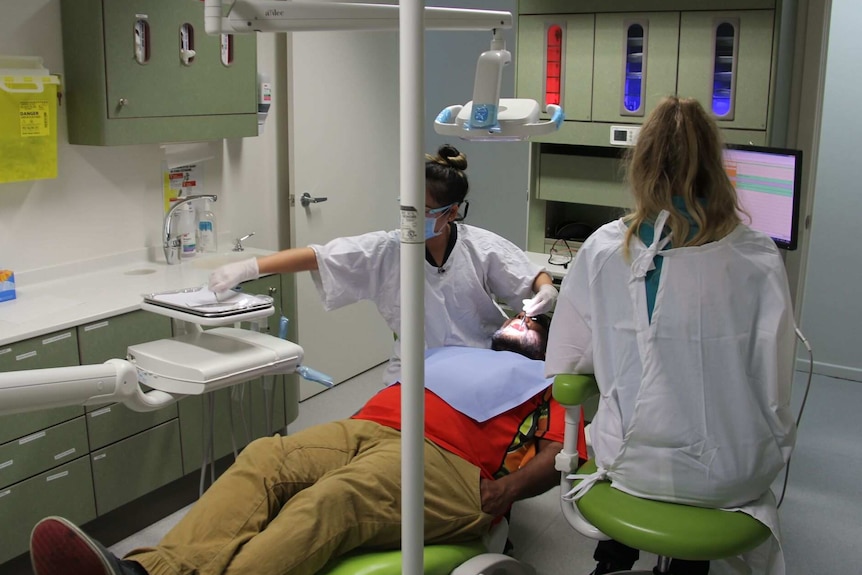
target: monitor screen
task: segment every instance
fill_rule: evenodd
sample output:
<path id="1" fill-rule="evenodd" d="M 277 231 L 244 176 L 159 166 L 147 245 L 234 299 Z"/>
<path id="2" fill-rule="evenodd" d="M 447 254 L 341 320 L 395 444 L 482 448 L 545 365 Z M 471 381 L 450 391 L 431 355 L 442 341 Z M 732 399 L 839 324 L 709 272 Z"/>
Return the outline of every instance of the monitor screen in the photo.
<path id="1" fill-rule="evenodd" d="M 797 246 L 801 177 L 801 151 L 797 150 L 737 145 L 728 145 L 724 151 L 725 168 L 737 192 L 740 203 L 750 217 L 750 223 L 743 213 L 743 219 L 751 228 L 769 235 L 781 249 L 795 250 Z"/>

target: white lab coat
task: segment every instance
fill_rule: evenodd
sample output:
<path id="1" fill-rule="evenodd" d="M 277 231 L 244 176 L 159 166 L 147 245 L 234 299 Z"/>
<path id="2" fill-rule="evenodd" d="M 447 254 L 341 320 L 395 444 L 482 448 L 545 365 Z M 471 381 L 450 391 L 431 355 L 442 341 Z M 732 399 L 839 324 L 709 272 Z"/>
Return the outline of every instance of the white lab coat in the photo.
<path id="1" fill-rule="evenodd" d="M 703 246 L 661 250 L 666 242 L 658 240 L 648 247 L 635 237 L 631 243 L 631 263 L 624 261 L 621 250 L 627 226 L 620 220 L 604 225 L 585 242 L 563 282 L 550 332 L 545 374 L 595 373 L 600 391 L 599 407 L 590 429 L 598 473 L 583 484 L 586 490 L 595 478 L 608 477 L 614 487 L 638 496 L 714 508 L 740 508 L 768 525 L 775 536 L 767 572 L 783 574 L 783 562 L 778 544 L 778 520 L 770 485 L 787 461 L 795 440 L 795 427 L 789 405 L 794 360 L 795 326 L 785 270 L 779 252 L 770 238 L 741 225 L 723 239 Z M 644 277 L 657 253 L 664 257 L 651 323 L 648 318 Z M 664 221 L 660 216 L 654 237 L 659 238 Z"/>
<path id="2" fill-rule="evenodd" d="M 533 297 L 532 283 L 542 269 L 529 261 L 525 253 L 511 242 L 489 231 L 463 224 L 457 224 L 457 241 L 445 264 L 439 269 L 425 262 L 425 348 L 447 346 L 490 347 L 491 336 L 507 317 L 494 299 L 502 301 L 514 309 L 520 311 L 523 299 Z M 318 270 L 311 275 L 327 311 L 362 300 L 372 300 L 394 334 L 401 334 L 400 301 L 400 231 L 373 232 L 358 236 L 336 239 L 324 245 L 311 245 L 317 256 Z M 384 383 L 388 385 L 400 379 L 400 338 L 396 343 L 384 376 Z"/>

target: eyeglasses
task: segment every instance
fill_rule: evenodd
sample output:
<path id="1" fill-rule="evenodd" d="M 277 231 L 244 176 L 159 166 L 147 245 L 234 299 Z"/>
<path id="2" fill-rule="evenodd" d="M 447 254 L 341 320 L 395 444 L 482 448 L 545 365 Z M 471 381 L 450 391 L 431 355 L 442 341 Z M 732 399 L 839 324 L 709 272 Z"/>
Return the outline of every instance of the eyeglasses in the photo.
<path id="1" fill-rule="evenodd" d="M 548 264 L 557 265 L 562 266 L 565 270 L 573 258 L 573 250 L 564 239 L 556 239 L 549 251 Z"/>

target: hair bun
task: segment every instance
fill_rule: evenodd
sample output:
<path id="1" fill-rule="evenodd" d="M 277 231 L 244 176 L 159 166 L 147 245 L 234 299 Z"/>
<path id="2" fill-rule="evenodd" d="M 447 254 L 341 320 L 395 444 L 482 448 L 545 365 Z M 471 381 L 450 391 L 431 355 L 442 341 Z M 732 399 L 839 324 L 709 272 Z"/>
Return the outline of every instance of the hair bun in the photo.
<path id="1" fill-rule="evenodd" d="M 438 153 L 439 163 L 453 167 L 460 170 L 465 170 L 467 167 L 467 160 L 465 155 L 452 145 L 448 144 L 444 144 L 438 148 Z"/>

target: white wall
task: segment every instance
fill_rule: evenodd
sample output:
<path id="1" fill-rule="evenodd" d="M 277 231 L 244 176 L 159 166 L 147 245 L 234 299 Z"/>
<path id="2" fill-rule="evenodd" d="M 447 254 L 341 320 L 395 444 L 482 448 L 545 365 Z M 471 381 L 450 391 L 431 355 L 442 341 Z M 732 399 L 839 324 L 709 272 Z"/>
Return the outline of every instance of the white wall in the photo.
<path id="1" fill-rule="evenodd" d="M 862 305 L 860 299 L 862 280 L 862 252 L 860 248 L 860 215 L 862 211 L 862 181 L 858 169 L 860 149 L 856 137 L 862 130 L 859 102 L 862 86 L 858 62 L 858 22 L 862 21 L 862 5 L 856 0 L 833 0 L 830 26 L 822 119 L 815 189 L 812 226 L 801 320 L 801 329 L 814 348 L 816 372 L 862 381 L 862 354 L 859 349 L 862 336 Z"/>
<path id="2" fill-rule="evenodd" d="M 152 248 L 161 250 L 162 198 L 160 168 L 163 153 L 158 145 L 103 147 L 68 145 L 65 108 L 61 106 L 58 117 L 58 179 L 0 184 L 0 267 L 22 272 L 75 261 Z M 273 192 L 277 162 L 272 160 L 274 132 L 271 128 L 263 138 L 247 138 L 214 143 L 216 158 L 208 163 L 205 173 L 205 190 L 220 195 L 214 207 L 223 234 L 258 232 L 248 245 L 271 249 L 278 248 L 276 196 Z M 63 64 L 59 0 L 3 0 L 0 22 L 0 55 L 39 56 L 52 74 L 63 74 Z M 259 69 L 272 66 L 273 36 L 259 38 Z"/>
<path id="3" fill-rule="evenodd" d="M 526 248 L 529 144 L 520 142 L 510 143 L 477 143 L 439 136 L 433 131 L 433 119 L 446 106 L 465 103 L 471 100 L 476 63 L 479 55 L 490 48 L 491 34 L 482 32 L 435 32 L 426 33 L 426 138 L 426 151 L 433 154 L 442 143 L 449 143 L 467 154 L 470 208 L 466 222 L 498 233 L 522 248 Z M 516 0 L 435 0 L 432 5 L 508 11 L 514 14 L 516 10 Z M 514 97 L 515 30 L 504 31 L 507 48 L 512 52 L 513 63 L 504 69 L 501 97 Z"/>

